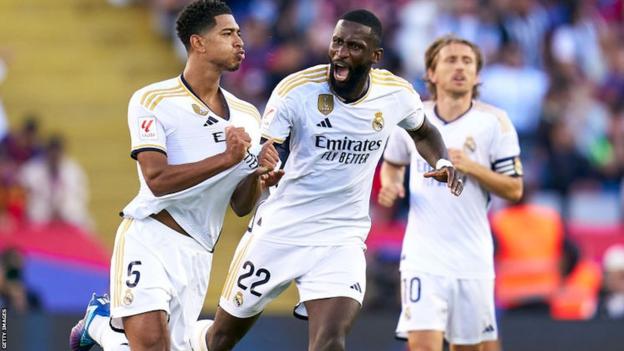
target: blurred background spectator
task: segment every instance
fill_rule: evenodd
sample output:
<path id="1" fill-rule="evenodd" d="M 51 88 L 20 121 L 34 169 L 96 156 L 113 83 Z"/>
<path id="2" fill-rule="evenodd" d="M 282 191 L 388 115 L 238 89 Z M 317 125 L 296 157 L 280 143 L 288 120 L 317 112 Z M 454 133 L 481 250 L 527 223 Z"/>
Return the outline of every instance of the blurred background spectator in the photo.
<path id="1" fill-rule="evenodd" d="M 597 318 L 612 319 L 617 319 L 624 320 L 624 245 L 614 245 L 608 249 L 605 253 L 603 261 L 604 277 L 603 289 L 601 293 L 597 314 Z"/>
<path id="2" fill-rule="evenodd" d="M 26 285 L 23 279 L 23 259 L 21 254 L 18 250 L 10 248 L 1 253 L 0 262 L 0 305 L 11 310 L 13 312 L 20 314 L 39 310 L 41 307 L 39 296 Z"/>
<path id="3" fill-rule="evenodd" d="M 48 140 L 42 155 L 32 158 L 22 166 L 19 176 L 20 182 L 26 193 L 26 209 L 27 219 L 32 222 L 42 224 L 57 221 L 69 223 L 85 229 L 91 229 L 91 219 L 89 215 L 87 206 L 88 198 L 88 186 L 86 177 L 80 165 L 65 154 L 65 140 L 60 135 L 51 135 Z"/>

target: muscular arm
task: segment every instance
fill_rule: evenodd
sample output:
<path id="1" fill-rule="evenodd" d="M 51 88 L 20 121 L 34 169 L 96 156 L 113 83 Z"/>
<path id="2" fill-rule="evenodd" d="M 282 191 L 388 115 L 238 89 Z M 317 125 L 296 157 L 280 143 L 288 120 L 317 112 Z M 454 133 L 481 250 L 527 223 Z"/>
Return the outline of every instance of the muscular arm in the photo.
<path id="1" fill-rule="evenodd" d="M 436 163 L 440 158 L 448 159 L 447 151 L 441 135 L 436 127 L 425 118 L 422 126 L 416 130 L 408 130 L 408 133 L 413 140 L 420 155 L 434 168 L 436 168 Z"/>
<path id="2" fill-rule="evenodd" d="M 244 216 L 251 212 L 263 191 L 265 190 L 265 185 L 262 179 L 270 176 L 275 176 L 274 168 L 276 167 L 279 160 L 279 156 L 277 151 L 273 144 L 272 139 L 263 143 L 258 159 L 259 166 L 257 170 L 243 179 L 237 186 L 230 200 L 230 204 L 234 212 L 239 216 Z M 272 180 L 279 181 L 283 172 L 282 172 Z"/>
<path id="3" fill-rule="evenodd" d="M 523 193 L 523 186 L 522 177 L 514 177 L 498 173 L 478 163 L 471 160 L 463 151 L 456 149 L 450 149 L 449 154 L 453 163 L 458 170 L 475 179 L 488 191 L 505 199 L 514 202 L 519 201 Z"/>
<path id="4" fill-rule="evenodd" d="M 207 158 L 197 162 L 175 165 L 169 165 L 166 155 L 162 153 L 154 151 L 144 151 L 139 153 L 137 157 L 143 176 L 149 188 L 155 196 L 161 196 L 177 192 L 192 187 L 240 162 L 246 154 L 251 140 L 249 136 L 244 130 L 244 128 L 230 127 L 226 127 L 225 131 L 226 139 L 226 150 L 222 153 Z"/>
<path id="5" fill-rule="evenodd" d="M 260 177 L 254 172 L 243 179 L 237 186 L 230 200 L 230 204 L 234 212 L 240 217 L 247 215 L 251 212 L 262 192 Z"/>
<path id="6" fill-rule="evenodd" d="M 143 176 L 149 188 L 155 196 L 161 196 L 177 192 L 192 187 L 217 174 L 231 167 L 239 161 L 225 153 L 216 155 L 197 162 L 177 165 L 169 165 L 166 156 L 162 153 L 154 151 L 142 151 L 137 156 Z"/>

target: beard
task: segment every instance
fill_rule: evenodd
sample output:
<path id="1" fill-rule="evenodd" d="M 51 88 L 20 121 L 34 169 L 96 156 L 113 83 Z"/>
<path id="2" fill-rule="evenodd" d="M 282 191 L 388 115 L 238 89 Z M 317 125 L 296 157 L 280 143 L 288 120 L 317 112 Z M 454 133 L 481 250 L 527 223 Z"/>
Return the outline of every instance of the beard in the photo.
<path id="1" fill-rule="evenodd" d="M 355 90 L 361 82 L 366 80 L 370 70 L 370 66 L 362 65 L 356 66 L 349 68 L 349 73 L 348 78 L 344 81 L 339 82 L 335 80 L 334 73 L 334 64 L 330 62 L 330 83 L 333 89 L 338 95 L 342 97 L 352 95 Z"/>

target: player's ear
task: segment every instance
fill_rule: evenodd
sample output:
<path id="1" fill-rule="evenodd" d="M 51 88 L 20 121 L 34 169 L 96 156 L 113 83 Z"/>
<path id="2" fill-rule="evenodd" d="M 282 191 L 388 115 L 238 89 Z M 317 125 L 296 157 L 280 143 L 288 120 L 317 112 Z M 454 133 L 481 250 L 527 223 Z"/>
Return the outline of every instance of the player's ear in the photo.
<path id="1" fill-rule="evenodd" d="M 380 63 L 383 58 L 383 52 L 384 52 L 383 48 L 376 48 L 378 49 L 374 49 L 372 55 L 372 63 L 375 64 Z"/>
<path id="2" fill-rule="evenodd" d="M 432 82 L 430 83 L 435 83 L 434 76 L 434 72 L 430 67 L 428 70 L 427 68 L 426 75 L 427 81 Z"/>
<path id="3" fill-rule="evenodd" d="M 206 51 L 206 46 L 205 48 L 203 37 L 199 35 L 195 34 L 194 34 L 189 37 L 190 46 L 193 50 L 198 52 L 203 53 Z"/>

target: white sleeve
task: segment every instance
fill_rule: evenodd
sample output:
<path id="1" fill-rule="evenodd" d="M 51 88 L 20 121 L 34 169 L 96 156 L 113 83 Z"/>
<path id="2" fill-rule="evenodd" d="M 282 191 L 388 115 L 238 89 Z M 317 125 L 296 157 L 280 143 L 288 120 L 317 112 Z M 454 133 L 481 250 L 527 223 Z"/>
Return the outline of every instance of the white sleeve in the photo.
<path id="1" fill-rule="evenodd" d="M 128 124 L 130 132 L 131 142 L 131 157 L 135 160 L 138 153 L 142 151 L 158 151 L 166 154 L 166 134 L 163 126 L 154 113 L 149 111 L 141 105 L 137 99 L 133 97 L 130 102 L 128 110 Z"/>
<path id="2" fill-rule="evenodd" d="M 406 165 L 410 164 L 412 152 L 413 152 L 413 141 L 406 130 L 399 128 L 394 128 L 387 142 L 386 148 L 384 152 L 384 160 L 396 165 Z"/>
<path id="3" fill-rule="evenodd" d="M 399 121 L 398 125 L 404 129 L 409 130 L 416 130 L 420 128 L 425 120 L 425 116 L 422 102 L 419 95 L 414 91 L 410 91 L 402 89 L 399 95 L 399 106 L 405 112 L 402 114 L 403 118 Z"/>
<path id="4" fill-rule="evenodd" d="M 293 125 L 293 114 L 288 102 L 292 100 L 287 97 L 281 97 L 274 91 L 266 106 L 261 125 L 261 134 L 263 138 L 272 139 L 277 143 L 283 143 L 288 136 Z"/>
<path id="5" fill-rule="evenodd" d="M 511 176 L 522 176 L 523 172 L 520 157 L 520 150 L 517 132 L 506 114 L 502 114 L 498 119 L 494 133 L 492 144 L 490 151 L 490 159 L 492 171 Z"/>

